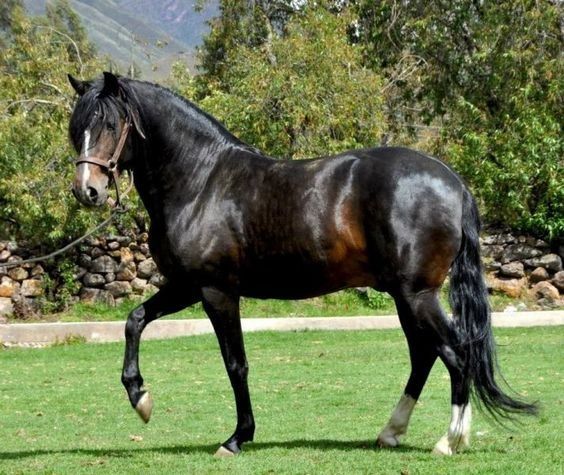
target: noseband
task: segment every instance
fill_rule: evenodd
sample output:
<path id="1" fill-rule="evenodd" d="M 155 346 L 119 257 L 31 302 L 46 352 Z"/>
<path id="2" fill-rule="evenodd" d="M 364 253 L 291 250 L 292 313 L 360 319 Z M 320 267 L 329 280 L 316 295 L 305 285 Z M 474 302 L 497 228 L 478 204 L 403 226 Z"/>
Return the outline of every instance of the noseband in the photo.
<path id="1" fill-rule="evenodd" d="M 121 202 L 119 188 L 119 178 L 118 163 L 130 130 L 131 124 L 129 117 L 123 125 L 117 145 L 110 159 L 106 160 L 95 156 L 78 158 L 75 162 L 76 167 L 82 163 L 88 163 L 96 165 L 107 171 L 108 175 L 112 178 L 116 191 L 116 198 L 115 207 L 121 207 Z M 130 186 L 124 195 L 126 195 L 131 187 L 132 183 L 132 173 L 129 171 L 130 179 Z"/>

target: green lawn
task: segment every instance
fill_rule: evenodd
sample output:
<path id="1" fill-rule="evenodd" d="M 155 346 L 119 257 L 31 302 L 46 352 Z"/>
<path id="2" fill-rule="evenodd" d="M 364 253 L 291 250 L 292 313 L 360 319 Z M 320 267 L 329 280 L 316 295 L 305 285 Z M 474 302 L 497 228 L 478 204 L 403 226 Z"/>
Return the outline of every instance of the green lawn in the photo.
<path id="1" fill-rule="evenodd" d="M 491 425 L 477 413 L 472 428 L 472 449 L 449 459 L 431 455 L 431 448 L 447 428 L 450 415 L 448 377 L 442 365 L 437 364 L 415 412 L 404 446 L 394 450 L 375 449 L 373 442 L 401 393 L 408 371 L 405 337 L 398 331 L 263 333 L 246 334 L 247 350 L 251 367 L 250 382 L 257 422 L 256 442 L 246 445 L 243 454 L 235 458 L 219 460 L 212 457 L 219 443 L 231 433 L 235 420 L 232 396 L 214 337 L 210 335 L 142 343 L 141 369 L 156 402 L 151 422 L 145 427 L 130 408 L 119 380 L 123 349 L 121 344 L 77 344 L 39 349 L 12 349 L 0 351 L 0 473 L 225 473 L 238 474 L 289 473 L 492 474 L 562 473 L 564 434 L 563 353 L 564 327 L 496 330 L 502 367 L 511 384 L 532 399 L 540 399 L 543 406 L 540 418 L 524 418 L 522 427 L 511 432 Z"/>

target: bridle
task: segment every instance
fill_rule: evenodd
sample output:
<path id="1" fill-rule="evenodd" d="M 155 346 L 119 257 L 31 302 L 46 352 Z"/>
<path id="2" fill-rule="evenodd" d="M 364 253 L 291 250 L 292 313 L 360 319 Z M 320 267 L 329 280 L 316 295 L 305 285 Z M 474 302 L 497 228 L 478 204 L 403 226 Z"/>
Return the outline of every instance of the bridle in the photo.
<path id="1" fill-rule="evenodd" d="M 129 116 L 124 122 L 117 145 L 110 159 L 106 160 L 96 156 L 87 156 L 80 158 L 80 157 L 75 161 L 75 165 L 78 166 L 82 163 L 88 163 L 96 165 L 100 167 L 106 171 L 112 180 L 116 191 L 116 202 L 110 205 L 115 208 L 124 208 L 123 203 L 122 202 L 131 189 L 133 184 L 133 174 L 131 170 L 128 170 L 129 180 L 130 181 L 128 187 L 124 193 L 120 196 L 119 185 L 119 173 L 118 164 L 131 127 L 131 122 Z"/>

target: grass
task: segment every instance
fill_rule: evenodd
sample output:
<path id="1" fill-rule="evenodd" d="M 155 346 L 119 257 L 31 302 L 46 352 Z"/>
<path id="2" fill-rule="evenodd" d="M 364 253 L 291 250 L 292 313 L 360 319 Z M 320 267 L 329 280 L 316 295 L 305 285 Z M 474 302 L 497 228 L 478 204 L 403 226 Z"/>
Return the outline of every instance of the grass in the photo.
<path id="1" fill-rule="evenodd" d="M 490 425 L 480 413 L 474 416 L 472 449 L 449 459 L 431 455 L 432 447 L 448 426 L 450 412 L 448 376 L 442 365 L 436 364 L 415 413 L 403 446 L 394 450 L 375 450 L 373 442 L 400 395 L 408 373 L 406 341 L 400 331 L 255 333 L 245 335 L 251 369 L 250 383 L 257 422 L 255 442 L 246 446 L 242 456 L 222 461 L 211 457 L 219 443 L 231 433 L 235 421 L 233 400 L 214 336 L 210 335 L 163 341 L 147 341 L 142 344 L 141 361 L 143 373 L 156 401 L 153 419 L 145 427 L 130 408 L 119 380 L 123 349 L 122 344 L 86 344 L 74 341 L 44 349 L 8 349 L 0 352 L 0 473 L 226 473 L 235 474 L 362 473 L 395 474 L 503 474 L 562 473 L 563 379 L 563 327 L 496 330 L 501 364 L 508 380 L 529 398 L 541 400 L 543 408 L 540 418 L 525 418 L 521 429 L 510 431 Z"/>
<path id="2" fill-rule="evenodd" d="M 304 300 L 265 300 L 245 298 L 241 298 L 241 315 L 245 317 L 340 316 L 373 315 L 387 315 L 396 313 L 396 308 L 392 299 L 388 294 L 372 291 L 367 295 L 353 289 Z M 78 303 L 62 313 L 48 315 L 25 321 L 61 321 L 65 322 L 82 321 L 108 321 L 125 320 L 129 312 L 142 301 L 138 300 L 124 300 L 116 306 Z M 512 299 L 504 295 L 494 294 L 490 299 L 493 311 L 502 311 L 509 305 L 516 306 L 520 304 L 526 308 L 533 308 L 533 302 L 526 299 Z M 196 304 L 168 318 L 207 318 L 201 304 Z M 444 308 L 448 309 L 448 301 L 447 290 L 443 289 L 441 296 Z M 19 320 L 13 319 L 14 324 Z"/>

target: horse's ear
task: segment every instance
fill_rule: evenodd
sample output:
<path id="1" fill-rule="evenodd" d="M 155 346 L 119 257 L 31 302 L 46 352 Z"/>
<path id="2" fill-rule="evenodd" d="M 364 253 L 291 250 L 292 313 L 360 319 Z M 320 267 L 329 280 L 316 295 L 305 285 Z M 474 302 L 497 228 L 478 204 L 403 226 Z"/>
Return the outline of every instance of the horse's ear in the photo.
<path id="1" fill-rule="evenodd" d="M 91 82 L 87 81 L 81 81 L 75 78 L 70 74 L 67 74 L 70 83 L 73 88 L 78 94 L 80 96 L 84 95 L 84 94 L 91 86 Z"/>
<path id="2" fill-rule="evenodd" d="M 101 94 L 108 96 L 112 95 L 117 96 L 119 93 L 120 86 L 119 85 L 118 78 L 113 74 L 109 72 L 104 72 L 103 74 L 104 78 L 104 82 Z"/>

